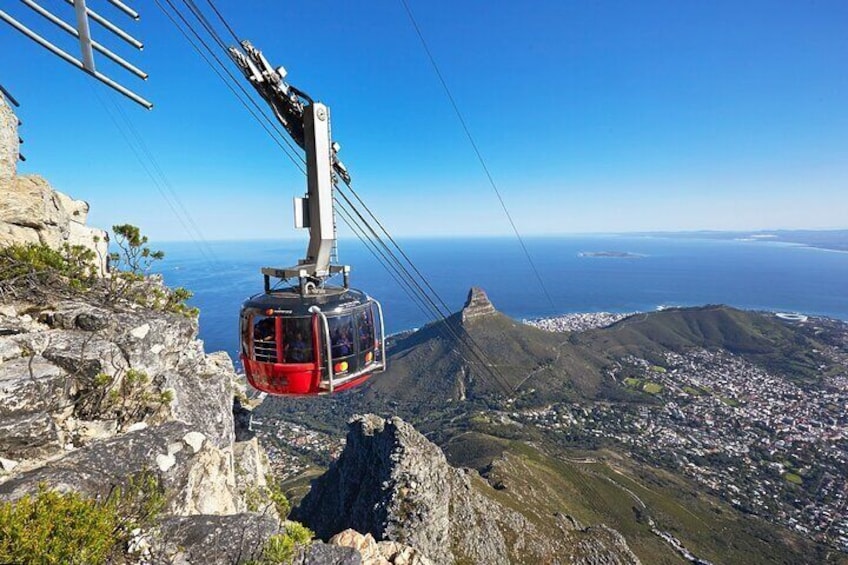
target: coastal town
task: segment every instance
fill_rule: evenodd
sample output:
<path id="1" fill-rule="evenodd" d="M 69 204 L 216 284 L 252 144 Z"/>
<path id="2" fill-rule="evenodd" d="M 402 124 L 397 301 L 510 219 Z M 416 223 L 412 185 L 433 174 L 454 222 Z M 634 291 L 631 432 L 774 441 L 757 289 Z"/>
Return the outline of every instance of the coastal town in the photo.
<path id="1" fill-rule="evenodd" d="M 562 404 L 508 414 L 515 421 L 536 426 L 577 446 L 610 441 L 624 446 L 634 458 L 682 472 L 743 511 L 753 513 L 782 524 L 798 532 L 848 551 L 848 484 L 845 479 L 848 466 L 848 380 L 847 347 L 836 346 L 816 352 L 835 362 L 814 383 L 798 382 L 771 373 L 728 351 L 693 350 L 682 353 L 666 352 L 661 362 L 626 356 L 609 375 L 629 389 L 645 397 L 645 402 L 624 403 Z M 844 343 L 848 346 L 848 327 L 840 322 Z"/>
<path id="2" fill-rule="evenodd" d="M 250 424 L 252 431 L 259 436 L 268 455 L 270 464 L 275 476 L 279 481 L 284 482 L 299 476 L 312 467 L 325 467 L 339 456 L 345 444 L 344 438 L 324 433 L 284 419 L 272 416 L 268 416 L 261 419 L 253 419 Z"/>
<path id="3" fill-rule="evenodd" d="M 525 324 L 545 331 L 556 332 L 577 332 L 597 328 L 606 327 L 634 314 L 636 312 L 626 313 L 593 312 L 595 313 L 578 313 L 561 315 L 561 316 L 541 318 L 530 320 L 522 320 Z"/>

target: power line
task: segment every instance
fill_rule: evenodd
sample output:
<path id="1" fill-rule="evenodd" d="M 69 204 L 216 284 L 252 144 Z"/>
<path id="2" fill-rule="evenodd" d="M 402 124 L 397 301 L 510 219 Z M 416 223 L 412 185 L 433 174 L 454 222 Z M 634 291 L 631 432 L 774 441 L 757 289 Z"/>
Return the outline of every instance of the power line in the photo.
<path id="1" fill-rule="evenodd" d="M 287 149 L 262 120 L 271 121 L 264 114 L 261 109 L 241 85 L 229 72 L 223 64 L 215 55 L 202 38 L 170 0 L 164 0 L 182 22 L 210 54 L 224 71 L 230 76 L 230 80 L 242 91 L 249 101 L 257 110 L 250 107 L 223 74 L 188 34 L 178 22 L 159 0 L 154 0 L 157 5 L 196 52 L 206 63 L 248 112 L 266 132 L 298 169 L 305 174 L 302 164 L 303 160 L 298 161 L 298 158 Z M 290 145 L 289 141 L 283 136 L 283 141 Z"/>
<path id="2" fill-rule="evenodd" d="M 185 220 L 177 209 L 166 191 L 163 187 L 160 180 L 153 172 L 140 152 L 136 144 L 127 132 L 128 129 L 127 124 L 122 124 L 106 103 L 99 93 L 91 86 L 92 90 L 98 100 L 142 167 L 145 172 L 149 177 L 172 212 L 185 230 L 198 246 L 199 252 L 203 255 L 205 260 L 211 264 L 213 262 L 213 258 L 209 256 L 207 251 L 194 237 Z M 116 104 L 110 100 L 113 106 L 117 108 Z"/>
<path id="3" fill-rule="evenodd" d="M 416 20 L 406 0 L 400 0 L 411 22 L 435 73 L 445 92 L 456 115 L 482 167 L 490 185 L 494 191 L 503 210 L 516 236 L 542 290 L 553 309 L 556 307 L 533 260 L 512 216 L 509 211 L 477 144 L 461 112 L 457 103 L 448 86 Z"/>

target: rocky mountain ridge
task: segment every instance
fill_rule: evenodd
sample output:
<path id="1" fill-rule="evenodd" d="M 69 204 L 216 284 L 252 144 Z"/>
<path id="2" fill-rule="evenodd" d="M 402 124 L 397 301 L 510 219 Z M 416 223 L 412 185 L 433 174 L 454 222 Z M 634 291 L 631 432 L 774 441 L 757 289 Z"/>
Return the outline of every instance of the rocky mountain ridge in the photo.
<path id="1" fill-rule="evenodd" d="M 350 423 L 346 446 L 340 457 L 325 474 L 313 482 L 311 490 L 291 515 L 311 528 L 324 540 L 350 528 L 373 535 L 375 539 L 397 541 L 413 546 L 433 563 L 640 563 L 620 534 L 604 526 L 585 528 L 563 515 L 547 517 L 554 532 L 543 531 L 520 513 L 501 504 L 492 497 L 493 489 L 475 471 L 450 467 L 442 451 L 400 418 L 384 419 L 374 415 L 356 416 Z"/>

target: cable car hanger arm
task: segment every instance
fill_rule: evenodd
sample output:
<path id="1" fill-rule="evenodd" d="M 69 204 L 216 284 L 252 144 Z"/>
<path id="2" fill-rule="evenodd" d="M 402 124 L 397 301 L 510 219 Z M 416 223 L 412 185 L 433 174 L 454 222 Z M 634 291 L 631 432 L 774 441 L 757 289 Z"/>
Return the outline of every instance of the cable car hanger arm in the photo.
<path id="1" fill-rule="evenodd" d="M 269 104 L 278 120 L 298 146 L 304 149 L 304 134 L 302 125 L 305 106 L 315 104 L 314 100 L 305 92 L 286 82 L 287 70 L 281 66 L 275 69 L 261 52 L 245 39 L 241 44 L 243 52 L 236 47 L 229 47 L 230 56 L 259 94 Z M 346 184 L 351 184 L 351 178 L 347 169 L 338 157 L 340 145 L 334 142 L 332 145 L 331 160 L 334 171 Z"/>

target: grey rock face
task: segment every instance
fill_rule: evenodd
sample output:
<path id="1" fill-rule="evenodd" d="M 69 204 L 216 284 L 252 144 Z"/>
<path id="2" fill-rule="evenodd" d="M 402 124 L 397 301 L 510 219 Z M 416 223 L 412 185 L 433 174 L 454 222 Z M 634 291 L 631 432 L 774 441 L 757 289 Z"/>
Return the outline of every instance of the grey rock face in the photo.
<path id="1" fill-rule="evenodd" d="M 232 363 L 225 354 L 205 355 L 197 338 L 197 322 L 180 315 L 84 302 L 48 298 L 48 304 L 5 304 L 0 314 L 0 467 L 0 500 L 14 500 L 37 490 L 40 484 L 63 491 L 77 491 L 103 500 L 115 486 L 125 486 L 141 473 L 153 473 L 166 495 L 166 516 L 211 515 L 238 515 L 247 508 L 245 493 L 265 485 L 266 456 L 255 440 L 246 446 L 234 442 L 233 394 L 239 387 Z M 237 485 L 235 452 L 249 471 Z M 144 375 L 144 380 L 129 384 L 130 375 Z"/>
<path id="2" fill-rule="evenodd" d="M 224 353 L 206 355 L 197 336 L 197 321 L 177 314 L 154 311 L 125 301 L 109 302 L 105 294 L 73 294 L 44 285 L 26 299 L 18 295 L 13 302 L 0 303 L 0 501 L 16 500 L 44 485 L 49 489 L 78 492 L 103 501 L 118 487 L 132 487 L 137 479 L 152 479 L 165 498 L 158 538 L 153 531 L 133 531 L 127 552 L 132 563 L 246 563 L 272 534 L 279 533 L 279 519 L 273 509 L 263 515 L 245 512 L 248 493 L 266 486 L 267 456 L 255 439 L 245 445 L 235 442 L 234 395 L 241 389 L 231 361 Z M 0 103 L 0 245 L 38 243 L 60 249 L 64 245 L 84 245 L 96 251 L 100 273 L 105 273 L 106 233 L 84 226 L 89 206 L 52 190 L 41 177 L 16 177 L 8 137 L 14 116 Z M 353 563 L 346 548 L 329 548 L 317 562 Z M 161 280 L 151 276 L 139 284 L 151 291 L 160 290 Z M 235 456 L 243 473 L 237 480 Z"/>
<path id="3" fill-rule="evenodd" d="M 225 565 L 247 562 L 261 557 L 265 541 L 278 531 L 278 524 L 274 519 L 257 514 L 242 514 L 233 516 L 200 515 L 185 517 L 172 517 L 165 520 L 159 525 L 152 547 L 153 561 L 157 563 Z"/>
<path id="4" fill-rule="evenodd" d="M 209 565 L 228 565 L 260 561 L 266 541 L 280 529 L 276 519 L 260 514 L 246 513 L 233 516 L 219 516 L 203 515 L 168 518 L 159 525 L 151 543 L 150 561 L 157 564 L 184 565 L 200 564 Z M 353 549 L 323 544 L 319 541 L 299 550 L 292 560 L 290 565 L 361 565 L 360 555 Z"/>
<path id="5" fill-rule="evenodd" d="M 397 417 L 386 420 L 373 415 L 356 416 L 349 424 L 346 447 L 339 458 L 324 475 L 313 481 L 311 490 L 291 516 L 309 526 L 323 539 L 327 539 L 349 528 L 371 535 L 380 542 L 391 541 L 413 546 L 430 562 L 442 564 L 459 562 L 484 564 L 531 563 L 639 563 L 617 531 L 602 527 L 574 531 L 574 525 L 563 520 L 557 536 L 542 532 L 522 514 L 505 507 L 486 494 L 494 491 L 473 471 L 453 468 L 447 462 L 443 453 L 410 425 Z"/>

